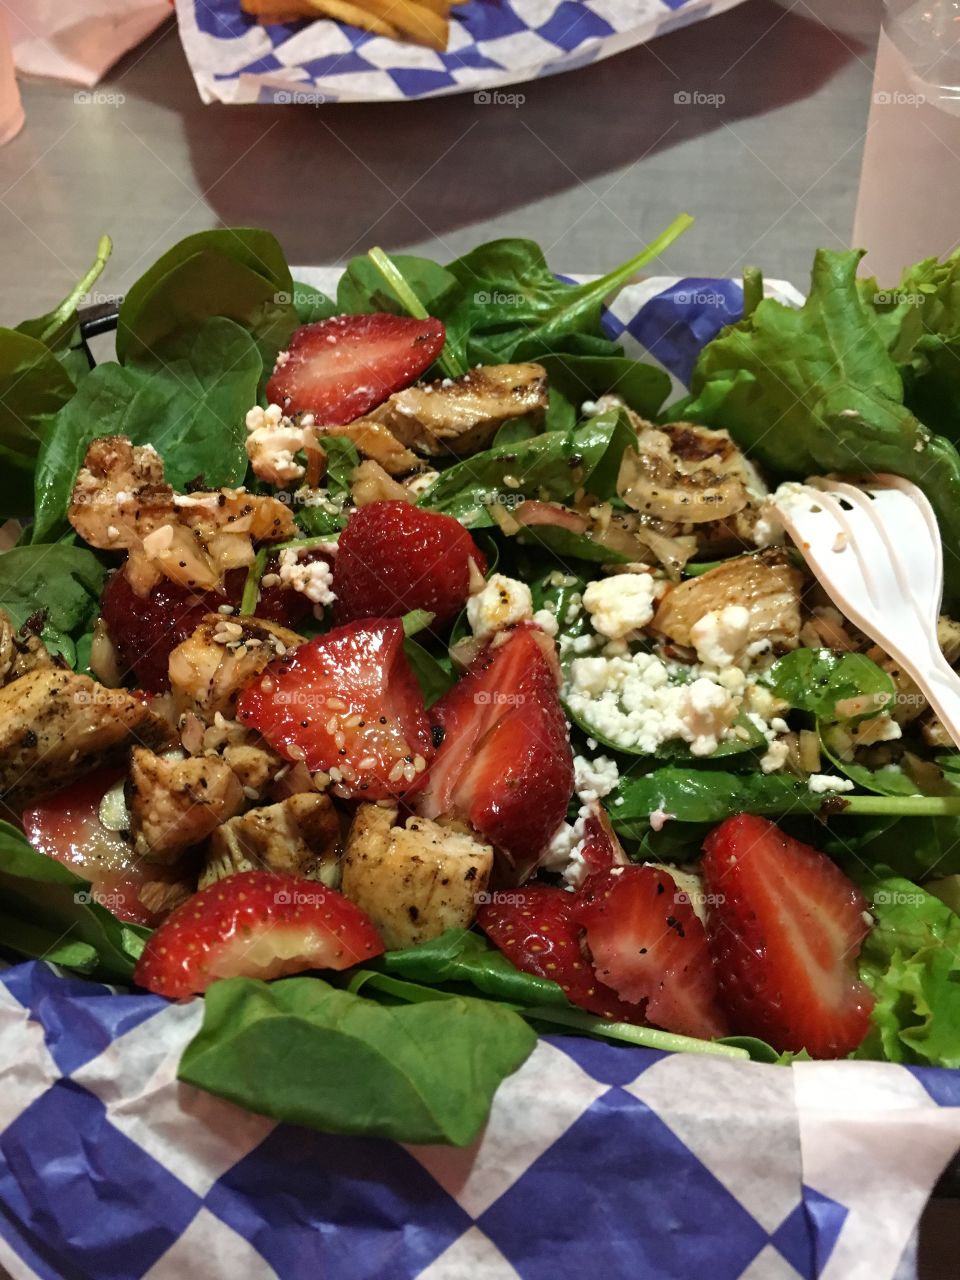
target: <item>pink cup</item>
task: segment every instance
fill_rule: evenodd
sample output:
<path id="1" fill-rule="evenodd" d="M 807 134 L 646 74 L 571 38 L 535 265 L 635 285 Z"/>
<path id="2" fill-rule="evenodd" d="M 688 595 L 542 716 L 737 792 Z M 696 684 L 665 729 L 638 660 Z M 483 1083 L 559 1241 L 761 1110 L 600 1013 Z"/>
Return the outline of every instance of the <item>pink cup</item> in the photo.
<path id="1" fill-rule="evenodd" d="M 0 14 L 0 145 L 7 143 L 18 134 L 24 123 L 24 113 L 15 73 L 12 50 L 8 32 L 2 16 Z"/>

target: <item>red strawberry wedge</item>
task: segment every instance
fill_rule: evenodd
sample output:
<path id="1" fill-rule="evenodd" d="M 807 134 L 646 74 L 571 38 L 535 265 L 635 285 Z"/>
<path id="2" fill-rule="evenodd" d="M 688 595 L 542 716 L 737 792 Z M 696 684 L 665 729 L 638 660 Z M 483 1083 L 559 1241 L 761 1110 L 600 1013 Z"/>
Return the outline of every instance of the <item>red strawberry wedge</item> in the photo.
<path id="1" fill-rule="evenodd" d="M 342 895 L 313 881 L 260 870 L 234 874 L 200 891 L 180 907 L 149 937 L 133 976 L 141 987 L 175 1000 L 204 992 L 215 980 L 234 977 L 272 979 L 313 969 L 341 970 L 381 954 L 385 944 L 364 912 Z"/>
<path id="2" fill-rule="evenodd" d="M 500 634 L 478 654 L 462 677 L 430 710 L 444 735 L 425 785 L 415 801 L 419 813 L 430 818 L 450 814 L 468 821 L 502 853 L 501 880 L 520 882 L 533 871 L 547 843 L 564 818 L 574 783 L 572 755 L 553 670 L 540 644 L 553 644 L 535 628 L 522 627 Z"/>
<path id="3" fill-rule="evenodd" d="M 420 688 L 403 651 L 403 625 L 398 619 L 374 619 L 338 627 L 293 650 L 269 667 L 239 694 L 237 719 L 259 731 L 271 746 L 288 759 L 302 760 L 309 770 L 330 772 L 337 795 L 371 801 L 404 794 L 421 777 L 433 753 L 431 731 Z"/>
<path id="4" fill-rule="evenodd" d="M 286 413 L 311 412 L 321 424 L 346 424 L 369 412 L 395 392 L 409 385 L 428 369 L 444 348 L 445 330 L 442 321 L 379 313 L 364 315 L 345 315 L 302 326 L 293 333 L 286 352 L 281 354 L 265 390 L 269 402 L 279 404 Z"/>
<path id="5" fill-rule="evenodd" d="M 582 890 L 578 920 L 586 932 L 586 945 L 599 980 L 613 989 L 624 1000 L 635 1002 L 646 1000 L 646 1016 L 652 1024 L 679 1034 L 707 1039 L 725 1035 L 729 1029 L 718 1001 L 717 980 L 704 926 L 668 872 L 655 866 L 628 866 L 592 876 Z"/>
<path id="6" fill-rule="evenodd" d="M 454 518 L 424 510 L 405 501 L 391 501 L 370 502 L 354 512 L 339 541 L 332 589 L 337 597 L 335 616 L 341 622 L 369 616 L 399 616 L 417 608 L 433 612 L 435 628 L 450 624 L 463 607 L 470 592 L 470 560 L 484 574 L 488 563 L 468 531 Z"/>
<path id="7" fill-rule="evenodd" d="M 580 946 L 580 928 L 576 921 L 576 899 L 570 892 L 546 886 L 531 885 L 515 893 L 494 895 L 478 911 L 478 924 L 499 949 L 523 972 L 550 979 L 560 985 L 572 1004 L 605 1018 L 644 1025 L 645 1021 L 641 1007 L 624 1003 L 614 992 L 600 982 L 583 956 Z"/>
<path id="8" fill-rule="evenodd" d="M 865 901 L 857 888 L 826 855 L 784 834 L 769 819 L 739 814 L 716 827 L 705 840 L 702 866 L 706 887 L 716 905 L 711 907 L 709 927 L 711 946 L 716 958 L 722 997 L 738 1033 L 760 1036 L 780 1052 L 805 1050 L 815 1058 L 841 1058 L 856 1048 L 866 1036 L 873 997 L 858 979 L 855 960 L 868 927 Z"/>
<path id="9" fill-rule="evenodd" d="M 627 866 L 629 860 L 615 832 L 607 812 L 598 801 L 592 801 L 588 807 L 589 811 L 585 817 L 583 838 L 580 847 L 580 854 L 586 867 L 588 875 L 598 872 L 604 872 L 615 866 Z"/>

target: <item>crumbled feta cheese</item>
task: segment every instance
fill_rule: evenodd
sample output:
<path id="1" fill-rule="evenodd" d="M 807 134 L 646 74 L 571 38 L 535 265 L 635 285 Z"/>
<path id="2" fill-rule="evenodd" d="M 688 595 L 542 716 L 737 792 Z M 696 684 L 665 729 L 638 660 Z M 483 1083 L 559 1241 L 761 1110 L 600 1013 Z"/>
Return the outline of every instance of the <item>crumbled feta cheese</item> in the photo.
<path id="1" fill-rule="evenodd" d="M 245 421 L 249 433 L 246 442 L 247 454 L 255 474 L 267 484 L 282 486 L 304 477 L 304 468 L 295 462 L 294 455 L 314 441 L 311 425 L 296 425 L 284 415 L 279 405 L 271 405 L 265 410 L 256 405 L 248 411 Z"/>
<path id="2" fill-rule="evenodd" d="M 764 774 L 775 772 L 782 768 L 786 761 L 789 751 L 789 744 L 781 740 L 768 741 L 768 749 L 760 759 L 761 770 Z"/>
<path id="3" fill-rule="evenodd" d="M 583 592 L 583 604 L 591 616 L 591 623 L 595 631 L 611 639 L 622 639 L 645 626 L 654 616 L 655 604 L 663 585 L 647 573 L 615 575 L 591 582 Z"/>
<path id="4" fill-rule="evenodd" d="M 590 813 L 589 806 L 585 805 L 579 810 L 576 822 L 572 824 L 566 822 L 562 823 L 548 845 L 540 865 L 546 869 L 561 873 L 569 889 L 574 890 L 579 888 L 589 873 L 589 869 L 583 857 L 582 851 L 584 842 L 586 820 Z"/>
<path id="5" fill-rule="evenodd" d="M 660 806 L 649 814 L 648 819 L 651 829 L 656 832 L 660 832 L 664 827 L 668 821 L 675 819 L 675 815 L 668 812 Z"/>
<path id="6" fill-rule="evenodd" d="M 811 792 L 817 794 L 824 794 L 832 792 L 847 792 L 854 789 L 854 784 L 851 780 L 832 775 L 818 774 L 812 774 L 808 779 L 808 787 Z"/>
<path id="7" fill-rule="evenodd" d="M 575 782 L 575 789 L 580 800 L 584 803 L 600 799 L 614 790 L 619 782 L 619 773 L 616 762 L 605 756 L 597 756 L 593 761 L 577 754 L 574 758 Z"/>
<path id="8" fill-rule="evenodd" d="M 324 559 L 303 563 L 299 561 L 297 548 L 289 548 L 282 551 L 279 558 L 279 578 L 282 585 L 303 594 L 315 605 L 327 606 L 335 602 L 336 597 L 332 590 L 332 569 Z"/>
<path id="9" fill-rule="evenodd" d="M 736 703 L 722 687 L 704 676 L 682 685 L 674 678 L 686 670 L 678 664 L 668 665 L 653 654 L 643 652 L 625 656 L 607 657 L 577 657 L 570 663 L 564 694 L 573 713 L 608 740 L 652 754 L 662 742 L 680 738 L 690 744 L 692 753 L 703 756 L 714 750 L 736 715 Z"/>
<path id="10" fill-rule="evenodd" d="M 740 605 L 729 605 L 717 610 L 712 610 L 703 615 L 690 629 L 690 638 L 701 663 L 718 668 L 728 668 L 738 663 L 747 645 L 750 627 L 750 615 L 748 610 Z"/>
<path id="11" fill-rule="evenodd" d="M 783 529 L 773 516 L 771 508 L 764 508 L 763 512 L 755 522 L 752 532 L 752 540 L 757 547 L 762 549 L 783 542 Z"/>
<path id="12" fill-rule="evenodd" d="M 533 612 L 531 590 L 525 583 L 495 572 L 485 584 L 483 589 L 469 598 L 466 605 L 468 622 L 476 638 L 484 639 L 504 628 L 532 618 Z"/>
<path id="13" fill-rule="evenodd" d="M 542 609 L 536 611 L 533 615 L 533 620 L 544 632 L 552 637 L 556 636 L 559 629 L 557 619 L 554 613 L 548 609 Z"/>

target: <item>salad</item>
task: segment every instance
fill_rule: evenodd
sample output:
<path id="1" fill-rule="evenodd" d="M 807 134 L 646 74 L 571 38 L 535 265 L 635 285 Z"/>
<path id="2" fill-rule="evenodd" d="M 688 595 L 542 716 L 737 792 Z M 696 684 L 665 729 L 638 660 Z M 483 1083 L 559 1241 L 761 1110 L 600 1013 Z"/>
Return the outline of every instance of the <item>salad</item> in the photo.
<path id="1" fill-rule="evenodd" d="M 178 999 L 204 998 L 204 1024 L 180 1061 L 181 1079 L 279 1119 L 415 1142 L 470 1142 L 484 1122 L 493 1093 L 548 1030 L 757 1061 L 850 1057 L 960 1067 L 960 754 L 910 678 L 833 606 L 775 520 L 770 492 L 813 473 L 892 471 L 919 483 L 935 506 L 944 540 L 947 582 L 938 639 L 949 661 L 960 662 L 959 256 L 917 264 L 894 291 L 856 277 L 860 254 L 819 252 L 802 309 L 766 299 L 758 272 L 744 276 L 744 315 L 703 347 L 682 400 L 660 365 L 627 357 L 602 329 L 602 305 L 690 224 L 684 214 L 642 254 L 594 282 L 562 282 L 532 241 L 496 240 L 447 265 L 375 250 L 348 263 L 334 299 L 293 280 L 278 243 L 263 230 L 204 231 L 171 248 L 129 291 L 119 310 L 115 361 L 93 364 L 75 311 L 110 256 L 106 239 L 91 270 L 56 310 L 0 333 L 0 609 L 0 872 L 3 951 Z"/>

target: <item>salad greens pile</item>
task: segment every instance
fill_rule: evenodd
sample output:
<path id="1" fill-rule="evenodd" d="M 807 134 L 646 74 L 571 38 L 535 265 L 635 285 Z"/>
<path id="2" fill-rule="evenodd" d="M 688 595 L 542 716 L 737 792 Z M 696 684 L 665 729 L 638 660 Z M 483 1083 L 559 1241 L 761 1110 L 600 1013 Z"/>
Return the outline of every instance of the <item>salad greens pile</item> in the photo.
<path id="1" fill-rule="evenodd" d="M 339 314 L 383 311 L 440 317 L 448 338 L 438 370 L 453 377 L 478 363 L 537 360 L 549 371 L 550 402 L 543 430 L 508 421 L 487 451 L 445 467 L 420 502 L 481 532 L 492 565 L 532 585 L 535 608 L 550 607 L 567 635 L 586 625 L 568 602 L 602 563 L 619 559 L 581 534 L 550 526 L 505 537 L 490 509 L 518 478 L 545 499 L 568 500 L 576 487 L 616 506 L 620 461 L 635 435 L 625 414 L 616 408 L 581 422 L 580 403 L 613 392 L 644 418 L 723 427 L 774 478 L 802 478 L 812 470 L 888 470 L 923 486 L 937 510 L 947 548 L 960 547 L 960 254 L 916 264 L 895 291 L 856 277 L 860 253 L 817 253 L 808 300 L 799 310 L 765 299 L 757 272 L 745 281 L 745 315 L 701 351 L 688 397 L 665 409 L 671 381 L 661 368 L 629 357 L 601 328 L 601 304 L 667 247 L 691 221 L 684 214 L 644 252 L 595 282 L 569 283 L 554 276 L 536 243 L 512 238 L 484 245 L 448 264 L 375 250 L 348 263 L 333 299 L 294 279 L 272 235 L 250 229 L 202 231 L 167 251 L 129 291 L 120 309 L 115 361 L 93 365 L 79 331 L 76 307 L 100 274 L 111 249 L 105 238 L 89 271 L 51 313 L 0 333 L 0 518 L 31 517 L 15 548 L 0 555 L 0 604 L 18 625 L 40 616 L 44 641 L 72 667 L 84 672 L 110 557 L 76 545 L 66 515 L 77 470 L 92 438 L 118 433 L 155 446 L 175 487 L 258 484 L 247 472 L 244 414 L 259 401 L 277 355 L 297 325 Z M 217 983 L 205 997 L 204 1027 L 183 1056 L 180 1077 L 267 1115 L 343 1132 L 374 1132 L 412 1141 L 468 1143 L 482 1126 L 496 1085 L 531 1053 L 536 1031 L 565 1029 L 641 1045 L 775 1061 L 775 1051 L 755 1040 L 700 1042 L 648 1028 L 609 1023 L 571 1006 L 556 984 L 520 972 L 480 935 L 455 929 L 410 951 L 389 953 L 359 972 L 265 983 L 240 978 Z M 842 761 L 830 738 L 852 700 L 894 691 L 890 677 L 866 656 L 802 648 L 776 661 L 765 681 L 817 734 L 826 757 L 855 784 L 855 791 L 826 801 L 790 775 L 759 772 L 763 734 L 749 733 L 703 760 L 670 743 L 656 756 L 639 756 L 607 743 L 622 778 L 608 808 L 617 832 L 632 857 L 694 862 L 708 827 L 737 812 L 769 815 L 836 858 L 865 889 L 877 924 L 862 947 L 861 974 L 877 995 L 872 1031 L 857 1056 L 960 1067 L 960 920 L 934 879 L 960 873 L 960 756 L 944 755 L 934 793 L 903 774 Z M 147 931 L 120 923 L 89 896 L 84 880 L 31 848 L 14 826 L 0 822 L 3 948 L 111 981 L 129 981 Z M 445 646 L 434 644 L 425 619 L 409 617 L 406 650 L 429 705 L 455 678 Z M 330 500 L 345 498 L 358 456 L 350 440 L 329 437 L 327 485 Z M 303 540 L 336 532 L 347 518 L 335 502 L 293 509 Z M 947 554 L 947 607 L 960 608 L 960 557 Z M 674 820 L 655 832 L 647 815 L 668 809 Z M 579 751 L 592 731 L 574 726 Z"/>

